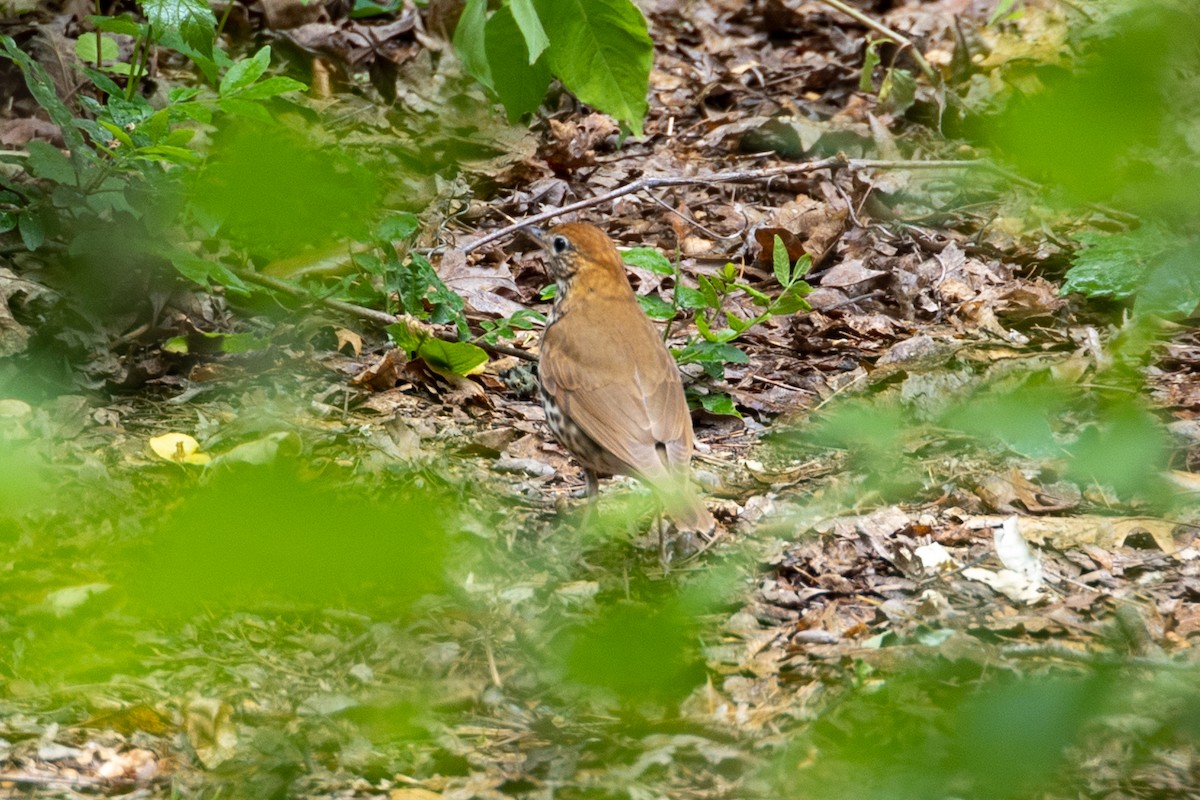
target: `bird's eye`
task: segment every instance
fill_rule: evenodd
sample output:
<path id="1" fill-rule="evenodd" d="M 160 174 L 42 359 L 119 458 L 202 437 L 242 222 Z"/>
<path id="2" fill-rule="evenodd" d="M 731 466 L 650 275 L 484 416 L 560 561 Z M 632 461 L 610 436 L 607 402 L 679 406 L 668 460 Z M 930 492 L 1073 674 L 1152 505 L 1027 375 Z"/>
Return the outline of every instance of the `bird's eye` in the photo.
<path id="1" fill-rule="evenodd" d="M 560 254 L 569 249 L 570 243 L 566 236 L 558 235 L 553 237 L 551 244 L 553 249 L 556 254 Z"/>

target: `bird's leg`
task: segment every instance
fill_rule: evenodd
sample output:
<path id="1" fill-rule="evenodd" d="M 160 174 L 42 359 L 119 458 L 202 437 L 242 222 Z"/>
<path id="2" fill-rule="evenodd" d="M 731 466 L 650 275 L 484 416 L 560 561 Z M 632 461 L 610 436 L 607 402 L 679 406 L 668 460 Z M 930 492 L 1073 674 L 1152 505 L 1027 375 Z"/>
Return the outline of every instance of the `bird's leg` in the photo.
<path id="1" fill-rule="evenodd" d="M 660 564 L 665 574 L 669 573 L 670 569 L 671 554 L 668 549 L 668 540 L 666 534 L 666 523 L 665 516 L 660 508 L 656 516 L 659 540 L 659 546 Z"/>
<path id="2" fill-rule="evenodd" d="M 592 527 L 598 516 L 598 502 L 599 482 L 598 477 L 595 471 L 585 466 L 584 471 L 586 487 L 587 505 L 582 522 L 582 527 Z"/>

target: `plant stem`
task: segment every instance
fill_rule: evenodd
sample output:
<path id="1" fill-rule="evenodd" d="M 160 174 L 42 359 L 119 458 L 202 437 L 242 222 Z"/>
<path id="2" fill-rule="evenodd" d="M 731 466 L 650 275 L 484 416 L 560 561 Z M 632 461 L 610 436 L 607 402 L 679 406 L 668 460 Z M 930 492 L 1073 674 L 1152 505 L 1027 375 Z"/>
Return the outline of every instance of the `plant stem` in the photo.
<path id="1" fill-rule="evenodd" d="M 226 7 L 218 24 L 215 36 L 218 37 L 222 34 L 226 23 L 229 17 L 234 4 L 234 0 L 228 0 Z"/>
<path id="2" fill-rule="evenodd" d="M 96 36 L 96 67 L 98 71 L 101 65 L 102 55 L 102 33 L 97 27 Z M 101 0 L 96 0 L 95 5 L 96 15 L 97 17 L 102 16 Z"/>
<path id="3" fill-rule="evenodd" d="M 141 53 L 145 45 L 145 37 L 139 36 L 135 43 L 132 55 L 130 61 L 130 73 L 127 79 L 126 92 L 126 100 L 131 101 L 137 85 L 140 81 L 141 69 L 140 63 Z"/>
<path id="4" fill-rule="evenodd" d="M 825 4 L 847 15 L 899 45 L 904 49 L 908 49 L 921 72 L 931 81 L 937 82 L 937 74 L 919 51 L 908 38 L 871 18 L 840 0 L 819 0 Z"/>

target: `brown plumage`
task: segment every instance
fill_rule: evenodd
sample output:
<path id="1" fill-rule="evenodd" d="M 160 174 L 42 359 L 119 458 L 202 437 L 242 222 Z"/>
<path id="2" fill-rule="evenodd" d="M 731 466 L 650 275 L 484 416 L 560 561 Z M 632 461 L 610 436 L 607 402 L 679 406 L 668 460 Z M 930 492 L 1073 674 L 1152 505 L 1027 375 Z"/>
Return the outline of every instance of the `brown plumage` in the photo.
<path id="1" fill-rule="evenodd" d="M 678 367 L 638 303 L 617 250 L 607 234 L 591 225 L 570 222 L 536 234 L 549 256 L 549 273 L 557 285 L 557 295 L 540 345 L 539 376 L 547 420 L 556 437 L 584 467 L 589 496 L 597 494 L 597 474 L 622 474 L 637 477 L 651 486 L 661 498 L 668 514 L 683 529 L 709 531 L 715 522 L 687 478 L 694 436 Z"/>

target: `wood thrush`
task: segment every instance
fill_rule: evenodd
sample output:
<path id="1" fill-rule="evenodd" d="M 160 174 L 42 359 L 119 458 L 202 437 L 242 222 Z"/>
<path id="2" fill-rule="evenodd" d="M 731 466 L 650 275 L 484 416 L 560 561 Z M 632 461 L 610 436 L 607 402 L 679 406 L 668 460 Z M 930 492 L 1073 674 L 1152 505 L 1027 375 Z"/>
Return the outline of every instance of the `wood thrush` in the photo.
<path id="1" fill-rule="evenodd" d="M 589 224 L 569 223 L 545 231 L 533 230 L 549 257 L 548 275 L 556 282 L 557 292 L 541 341 L 539 363 L 541 393 L 547 421 L 556 438 L 584 467 L 589 497 L 598 493 L 598 474 L 622 474 L 639 478 L 655 491 L 668 514 L 681 529 L 708 532 L 715 522 L 689 481 L 689 464 L 693 447 L 693 429 L 677 365 L 637 301 L 616 246 L 602 230 Z"/>

